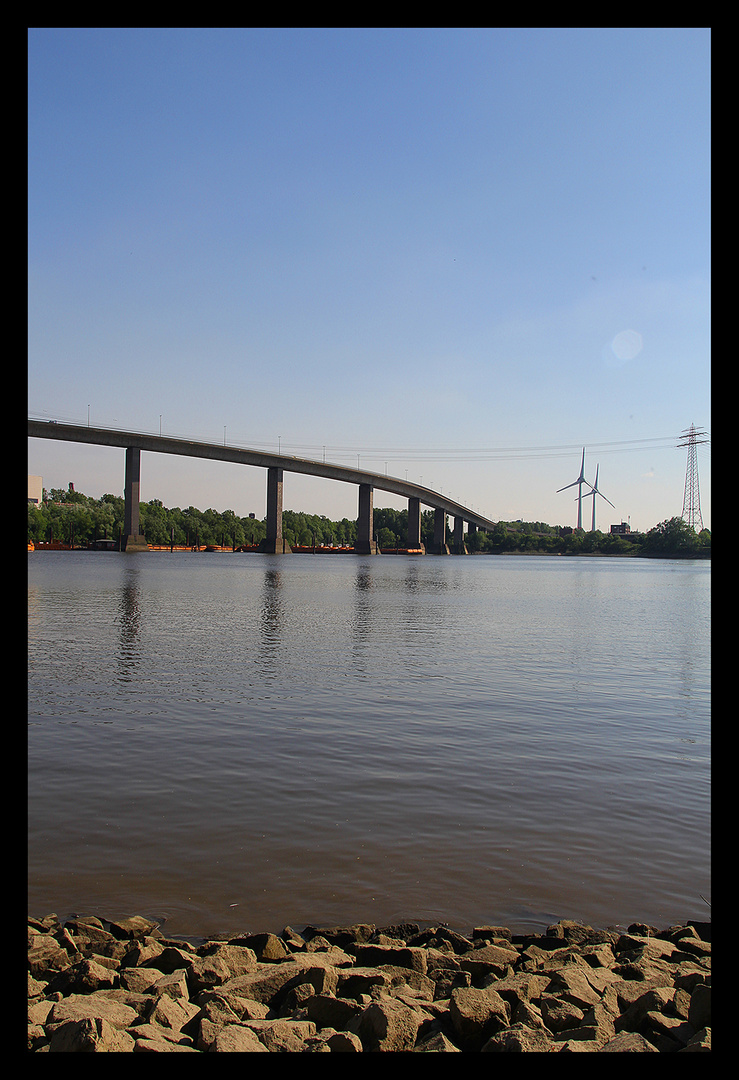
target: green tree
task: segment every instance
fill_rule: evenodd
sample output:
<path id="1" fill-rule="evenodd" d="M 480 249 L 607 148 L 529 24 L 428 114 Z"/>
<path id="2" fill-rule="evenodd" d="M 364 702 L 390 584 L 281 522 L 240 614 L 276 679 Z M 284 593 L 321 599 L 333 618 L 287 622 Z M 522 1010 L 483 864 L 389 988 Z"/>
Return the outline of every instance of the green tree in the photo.
<path id="1" fill-rule="evenodd" d="M 116 516 L 114 506 L 107 502 L 101 500 L 91 508 L 93 517 L 93 523 L 94 539 L 101 538 L 108 538 L 113 539 L 116 535 Z"/>
<path id="2" fill-rule="evenodd" d="M 562 551 L 566 554 L 580 554 L 582 549 L 584 533 L 575 531 L 563 537 Z"/>
<path id="3" fill-rule="evenodd" d="M 50 512 L 50 530 L 52 538 L 75 547 L 84 546 L 93 538 L 93 516 L 89 508 L 83 503 L 77 501 L 70 504 L 51 504 L 49 508 Z"/>
<path id="4" fill-rule="evenodd" d="M 603 535 L 600 531 L 596 530 L 597 531 L 589 531 L 584 533 L 582 539 L 582 545 L 581 549 L 583 552 L 594 553 L 599 550 Z"/>
<path id="5" fill-rule="evenodd" d="M 385 526 L 380 529 L 376 534 L 378 543 L 381 548 L 395 548 L 399 546 L 396 534 L 392 530 Z"/>
<path id="6" fill-rule="evenodd" d="M 648 532 L 642 546 L 644 553 L 653 555 L 685 557 L 696 556 L 701 546 L 698 537 L 693 528 L 680 517 L 674 517 L 660 523 Z"/>
<path id="7" fill-rule="evenodd" d="M 50 520 L 48 511 L 44 503 L 37 505 L 29 502 L 28 507 L 28 539 L 36 543 L 42 542 L 48 539 L 49 535 Z"/>
<path id="8" fill-rule="evenodd" d="M 154 499 L 147 503 L 142 501 L 139 508 L 140 528 L 148 543 L 154 545 L 165 545 L 170 542 L 167 524 L 167 511 L 160 500 Z"/>
<path id="9" fill-rule="evenodd" d="M 481 528 L 467 533 L 465 540 L 468 551 L 478 553 L 486 550 L 487 535 Z"/>

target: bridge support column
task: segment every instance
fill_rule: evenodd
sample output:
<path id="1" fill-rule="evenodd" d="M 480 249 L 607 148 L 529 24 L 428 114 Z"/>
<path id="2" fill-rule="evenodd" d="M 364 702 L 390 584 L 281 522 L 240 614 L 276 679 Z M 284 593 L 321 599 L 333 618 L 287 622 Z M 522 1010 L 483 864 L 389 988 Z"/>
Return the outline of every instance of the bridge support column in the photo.
<path id="1" fill-rule="evenodd" d="M 449 549 L 446 543 L 446 512 L 439 508 L 436 508 L 434 522 L 434 541 L 433 550 L 434 554 L 449 554 Z"/>
<path id="2" fill-rule="evenodd" d="M 359 484 L 359 513 L 357 523 L 357 538 L 355 544 L 355 552 L 359 554 L 378 554 L 378 548 L 373 536 L 373 486 L 366 484 Z"/>
<path id="3" fill-rule="evenodd" d="M 267 473 L 267 503 L 266 526 L 266 538 L 260 545 L 260 550 L 266 553 L 276 554 L 291 553 L 291 546 L 283 539 L 282 530 L 283 496 L 283 470 L 275 466 L 269 466 Z"/>
<path id="4" fill-rule="evenodd" d="M 467 554 L 467 550 L 464 543 L 464 518 L 454 516 L 454 529 L 452 550 L 454 554 Z"/>
<path id="5" fill-rule="evenodd" d="M 148 545 L 145 538 L 140 532 L 139 504 L 140 500 L 140 449 L 132 447 L 126 447 L 124 493 L 124 526 L 121 550 L 128 552 L 135 551 L 148 550 Z"/>
<path id="6" fill-rule="evenodd" d="M 416 550 L 418 549 L 425 550 L 421 540 L 421 508 L 420 499 L 411 496 L 408 501 L 408 514 L 407 545 L 409 549 Z"/>

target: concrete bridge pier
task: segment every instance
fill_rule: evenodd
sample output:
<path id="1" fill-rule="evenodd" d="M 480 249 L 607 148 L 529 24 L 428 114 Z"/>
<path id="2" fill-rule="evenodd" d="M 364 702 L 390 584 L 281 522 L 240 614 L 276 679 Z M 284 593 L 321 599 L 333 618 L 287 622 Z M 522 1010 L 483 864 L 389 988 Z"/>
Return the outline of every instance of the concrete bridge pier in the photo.
<path id="1" fill-rule="evenodd" d="M 455 516 L 454 521 L 453 543 L 452 550 L 454 554 L 467 554 L 467 549 L 464 543 L 464 518 Z"/>
<path id="2" fill-rule="evenodd" d="M 367 484 L 359 484 L 359 514 L 357 522 L 357 536 L 355 544 L 355 552 L 362 555 L 378 554 L 378 548 L 373 536 L 373 496 L 374 490 L 372 486 Z"/>
<path id="3" fill-rule="evenodd" d="M 449 554 L 449 548 L 446 543 L 446 512 L 442 509 L 436 508 L 434 514 L 434 533 L 433 554 Z"/>
<path id="4" fill-rule="evenodd" d="M 148 545 L 145 538 L 140 532 L 139 504 L 140 500 L 140 449 L 132 447 L 127 447 L 125 461 L 124 502 L 124 526 L 121 550 L 129 552 L 148 550 Z"/>
<path id="5" fill-rule="evenodd" d="M 408 501 L 408 514 L 407 545 L 409 549 L 415 550 L 419 549 L 424 550 L 424 546 L 421 540 L 421 506 L 420 499 L 415 497 L 410 497 Z"/>
<path id="6" fill-rule="evenodd" d="M 283 493 L 283 469 L 275 466 L 269 466 L 267 473 L 267 494 L 266 539 L 260 543 L 260 551 L 272 554 L 292 553 L 290 545 L 284 539 L 282 533 Z"/>

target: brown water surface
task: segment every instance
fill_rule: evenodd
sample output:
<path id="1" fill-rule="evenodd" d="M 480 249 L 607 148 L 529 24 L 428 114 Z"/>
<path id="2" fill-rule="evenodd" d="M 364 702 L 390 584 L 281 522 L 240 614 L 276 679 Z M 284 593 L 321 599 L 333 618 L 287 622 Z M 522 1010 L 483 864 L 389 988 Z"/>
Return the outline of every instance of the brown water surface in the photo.
<path id="1" fill-rule="evenodd" d="M 352 922 L 445 921 L 463 930 L 484 922 L 538 930 L 558 918 L 577 918 L 599 926 L 642 920 L 662 926 L 709 914 L 701 895 L 710 899 L 710 695 L 709 650 L 710 563 L 593 558 L 266 556 L 252 554 L 29 552 L 29 619 L 29 913 L 142 914 L 162 919 L 171 934 L 198 935 Z"/>

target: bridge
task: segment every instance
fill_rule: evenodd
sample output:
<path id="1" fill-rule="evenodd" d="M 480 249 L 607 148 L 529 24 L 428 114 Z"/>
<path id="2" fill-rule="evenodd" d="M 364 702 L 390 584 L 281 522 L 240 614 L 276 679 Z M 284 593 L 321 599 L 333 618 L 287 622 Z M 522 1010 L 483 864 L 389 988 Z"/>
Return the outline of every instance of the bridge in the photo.
<path id="1" fill-rule="evenodd" d="M 464 522 L 472 532 L 478 528 L 491 531 L 495 523 L 435 491 L 395 477 L 314 460 L 250 449 L 121 430 L 37 420 L 28 418 L 28 437 L 115 447 L 125 449 L 125 475 L 124 494 L 125 508 L 123 549 L 127 551 L 145 550 L 148 544 L 140 532 L 139 501 L 142 451 L 216 460 L 263 468 L 267 470 L 266 540 L 262 544 L 262 551 L 278 554 L 290 552 L 290 546 L 282 537 L 282 521 L 284 472 L 301 473 L 357 485 L 359 490 L 356 551 L 360 554 L 377 554 L 378 550 L 373 534 L 374 491 L 378 489 L 408 498 L 408 549 L 421 550 L 421 505 L 433 508 L 435 517 L 433 553 L 464 553 Z M 447 545 L 447 514 L 454 518 L 452 544 Z"/>

